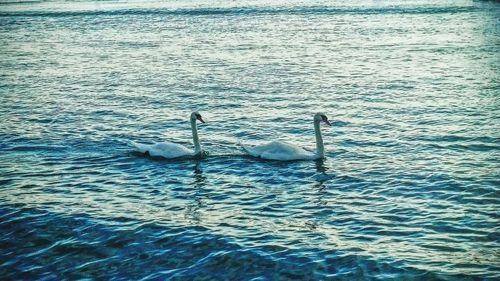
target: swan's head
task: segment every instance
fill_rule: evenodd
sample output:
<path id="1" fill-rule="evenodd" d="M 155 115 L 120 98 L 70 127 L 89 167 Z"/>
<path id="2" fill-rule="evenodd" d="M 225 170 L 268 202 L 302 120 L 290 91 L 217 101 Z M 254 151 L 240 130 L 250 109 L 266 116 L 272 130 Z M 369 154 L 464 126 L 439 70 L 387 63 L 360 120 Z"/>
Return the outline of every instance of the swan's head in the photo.
<path id="1" fill-rule="evenodd" d="M 314 118 L 315 122 L 321 122 L 321 121 L 328 125 L 328 126 L 332 126 L 329 120 L 328 121 L 328 117 L 323 113 L 318 113 L 316 114 L 315 114 Z"/>
<path id="2" fill-rule="evenodd" d="M 191 120 L 193 121 L 198 120 L 202 123 L 206 123 L 205 122 L 202 118 L 201 114 L 198 112 L 193 112 L 191 115 Z"/>

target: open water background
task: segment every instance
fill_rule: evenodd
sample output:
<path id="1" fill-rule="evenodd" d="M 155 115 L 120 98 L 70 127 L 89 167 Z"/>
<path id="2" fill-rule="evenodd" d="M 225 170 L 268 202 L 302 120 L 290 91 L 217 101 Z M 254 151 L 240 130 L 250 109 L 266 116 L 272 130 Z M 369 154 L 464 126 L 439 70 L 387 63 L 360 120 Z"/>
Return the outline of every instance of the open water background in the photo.
<path id="1" fill-rule="evenodd" d="M 3 279 L 37 279 L 54 280 L 83 278 L 132 279 L 309 280 L 313 279 L 440 280 L 500 279 L 500 121 L 500 3 L 484 1 L 355 1 L 48 1 L 20 2 L 2 1 L 0 7 L 0 274 Z M 314 149 L 312 114 L 324 111 L 333 122 L 333 128 L 322 128 L 328 157 L 323 161 L 279 162 L 260 161 L 244 156 L 236 142 L 252 144 L 278 139 Z M 168 140 L 190 145 L 189 113 L 199 109 L 208 123 L 199 126 L 202 146 L 211 153 L 207 159 L 164 160 L 147 158 L 132 152 L 130 141 L 149 143 Z"/>

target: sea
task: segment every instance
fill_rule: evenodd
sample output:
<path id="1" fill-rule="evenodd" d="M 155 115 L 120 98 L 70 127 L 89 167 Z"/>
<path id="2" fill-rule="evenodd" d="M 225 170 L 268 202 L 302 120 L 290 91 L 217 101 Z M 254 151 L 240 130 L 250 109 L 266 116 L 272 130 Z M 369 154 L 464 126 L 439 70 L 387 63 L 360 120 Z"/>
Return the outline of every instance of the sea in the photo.
<path id="1" fill-rule="evenodd" d="M 437 0 L 361 0 L 153 1 L 122 0 L 104 1 L 0 1 L 0 279 L 9 280 L 500 280 L 500 5 L 499 1 Z M 279 140 L 314 151 L 313 115 L 319 111 L 328 116 L 333 127 L 321 126 L 326 152 L 325 159 L 314 161 L 269 161 L 250 157 L 239 147 Z M 194 158 L 164 159 L 135 152 L 132 142 L 148 144 L 169 141 L 193 148 L 189 115 L 197 110 L 207 123 L 198 125 L 201 146 L 209 155 Z"/>

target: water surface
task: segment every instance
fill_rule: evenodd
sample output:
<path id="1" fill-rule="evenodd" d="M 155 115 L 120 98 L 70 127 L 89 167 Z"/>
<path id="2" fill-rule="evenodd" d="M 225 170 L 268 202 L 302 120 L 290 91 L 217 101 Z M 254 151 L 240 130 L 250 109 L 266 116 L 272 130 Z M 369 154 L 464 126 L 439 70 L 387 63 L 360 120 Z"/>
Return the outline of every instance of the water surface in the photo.
<path id="1" fill-rule="evenodd" d="M 138 2 L 130 1 L 1 3 L 0 8 L 0 274 L 4 279 L 71 279 L 99 277 L 107 279 L 177 279 L 282 280 L 341 279 L 460 280 L 500 278 L 499 227 L 500 54 L 499 4 L 494 2 L 445 1 L 366 1 L 350 1 Z M 314 149 L 313 113 L 324 111 L 333 122 L 333 128 L 322 128 L 327 152 L 325 161 L 280 162 L 252 160 L 237 148 L 238 141 L 253 145 L 278 138 L 309 149 Z M 130 141 L 151 143 L 168 140 L 190 145 L 189 113 L 199 109 L 208 123 L 199 126 L 202 145 L 211 155 L 205 159 L 159 160 L 133 153 Z"/>

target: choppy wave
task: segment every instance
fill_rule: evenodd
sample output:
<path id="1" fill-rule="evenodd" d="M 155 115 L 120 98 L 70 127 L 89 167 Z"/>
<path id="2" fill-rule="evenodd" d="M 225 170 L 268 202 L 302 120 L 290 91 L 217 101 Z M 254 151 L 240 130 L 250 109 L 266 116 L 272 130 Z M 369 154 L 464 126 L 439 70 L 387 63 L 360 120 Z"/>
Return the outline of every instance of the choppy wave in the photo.
<path id="1" fill-rule="evenodd" d="M 64 278 L 75 279 L 95 276 L 98 271 L 100 278 L 111 278 L 156 279 L 171 278 L 187 280 L 198 278 L 202 275 L 217 279 L 279 279 L 294 280 L 317 279 L 385 279 L 391 276 L 412 280 L 431 279 L 440 279 L 443 275 L 413 268 L 404 262 L 387 259 L 374 259 L 364 255 L 357 255 L 345 250 L 332 249 L 328 250 L 311 247 L 298 249 L 270 244 L 241 245 L 230 236 L 212 234 L 210 229 L 202 227 L 191 227 L 169 226 L 153 221 L 137 221 L 127 218 L 114 218 L 98 222 L 87 214 L 72 215 L 58 214 L 27 208 L 2 208 L 0 225 L 4 231 L 0 238 L 2 245 L 4 262 L 0 270 L 4 278 L 38 278 L 42 276 L 49 279 Z M 253 237 L 257 241 L 268 241 L 276 238 L 271 234 Z M 457 273 L 456 278 L 466 277 Z"/>

